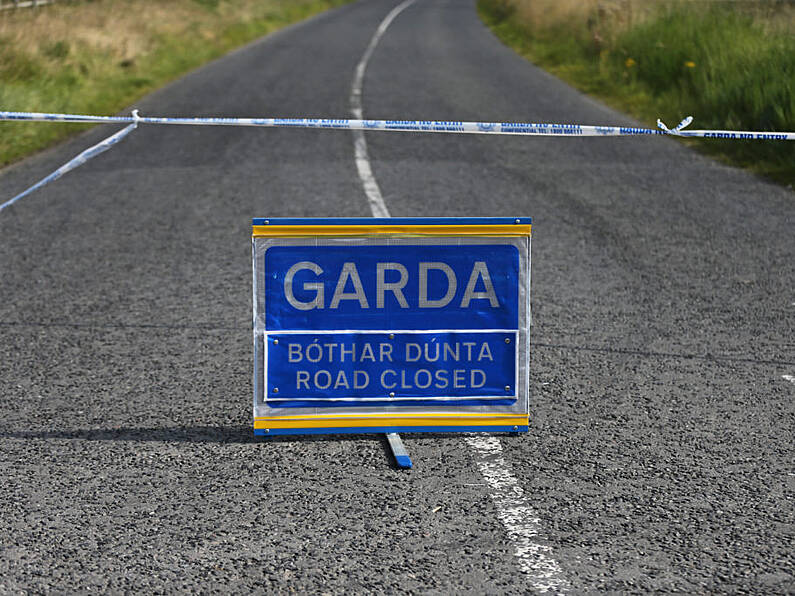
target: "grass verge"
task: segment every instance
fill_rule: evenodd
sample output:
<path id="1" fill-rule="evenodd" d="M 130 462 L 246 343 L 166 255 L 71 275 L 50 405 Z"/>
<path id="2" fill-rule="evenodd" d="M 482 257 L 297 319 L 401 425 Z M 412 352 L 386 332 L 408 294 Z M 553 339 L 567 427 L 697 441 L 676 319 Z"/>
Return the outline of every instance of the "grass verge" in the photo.
<path id="1" fill-rule="evenodd" d="M 171 80 L 258 37 L 319 12 L 345 3 L 351 0 L 87 0 L 79 2 L 65 2 L 32 9 L 0 11 L 0 109 L 7 111 L 67 112 L 105 115 L 115 113 Z M 91 125 L 0 122 L 0 167 L 46 147 Z"/>
<path id="2" fill-rule="evenodd" d="M 623 0 L 478 0 L 478 9 L 482 19 L 502 41 L 522 55 L 571 84 L 654 127 L 658 117 L 673 127 L 685 116 L 694 115 L 694 128 L 772 131 L 795 131 L 795 9 L 790 2 L 775 0 L 712 2 L 675 1 L 654 3 Z M 739 141 L 692 139 L 683 141 L 730 164 L 740 166 L 792 188 L 795 183 L 795 141 Z"/>

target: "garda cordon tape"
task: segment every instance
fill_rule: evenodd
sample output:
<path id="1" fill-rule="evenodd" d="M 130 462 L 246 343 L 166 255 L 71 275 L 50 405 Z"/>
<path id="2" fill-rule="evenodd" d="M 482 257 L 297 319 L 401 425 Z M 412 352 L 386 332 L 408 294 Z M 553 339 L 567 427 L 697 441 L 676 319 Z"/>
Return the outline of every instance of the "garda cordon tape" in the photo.
<path id="1" fill-rule="evenodd" d="M 100 116 L 65 114 L 17 112 L 0 112 L 0 120 L 15 121 L 35 121 L 89 123 L 128 123 L 170 125 L 197 125 L 220 126 L 286 127 L 440 133 L 491 134 L 537 136 L 594 136 L 674 135 L 687 137 L 768 140 L 795 140 L 795 132 L 771 132 L 712 130 L 682 130 L 692 122 L 692 117 L 687 118 L 671 130 L 658 120 L 658 129 L 618 126 L 603 126 L 571 124 L 500 122 L 429 121 L 417 120 L 368 120 L 346 119 L 278 118 L 184 118 L 125 116 Z"/>
<path id="2" fill-rule="evenodd" d="M 201 118 L 143 117 L 138 115 L 138 110 L 133 110 L 131 116 L 101 116 L 68 114 L 0 111 L 0 121 L 18 121 L 125 124 L 129 126 L 84 151 L 57 170 L 22 192 L 0 205 L 0 212 L 34 191 L 55 180 L 118 143 L 140 124 L 169 125 L 230 126 L 276 128 L 307 128 L 430 133 L 488 134 L 528 136 L 587 137 L 659 135 L 670 135 L 695 138 L 713 138 L 743 140 L 771 140 L 790 141 L 795 140 L 795 132 L 771 132 L 716 130 L 684 130 L 693 120 L 691 115 L 670 130 L 661 120 L 657 120 L 658 129 L 618 126 L 600 126 L 575 124 L 401 120 L 336 119 L 286 118 L 225 118 L 221 117 Z"/>

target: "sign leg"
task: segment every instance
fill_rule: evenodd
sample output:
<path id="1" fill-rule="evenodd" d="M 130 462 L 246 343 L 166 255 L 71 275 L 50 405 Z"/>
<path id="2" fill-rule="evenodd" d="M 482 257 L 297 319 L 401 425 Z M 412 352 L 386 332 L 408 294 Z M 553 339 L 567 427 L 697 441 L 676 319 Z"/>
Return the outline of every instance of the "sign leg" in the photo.
<path id="1" fill-rule="evenodd" d="M 413 465 L 404 445 L 398 433 L 387 433 L 386 436 L 398 467 L 405 469 L 409 469 L 413 467 Z"/>

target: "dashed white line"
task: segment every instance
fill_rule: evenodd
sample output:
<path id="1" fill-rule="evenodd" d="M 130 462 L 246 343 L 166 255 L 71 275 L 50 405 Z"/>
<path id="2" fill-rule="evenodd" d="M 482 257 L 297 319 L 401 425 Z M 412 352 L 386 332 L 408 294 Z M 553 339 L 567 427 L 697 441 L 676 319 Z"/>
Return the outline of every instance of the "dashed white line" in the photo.
<path id="1" fill-rule="evenodd" d="M 569 587 L 558 562 L 553 558 L 551 547 L 542 543 L 542 532 L 539 517 L 526 498 L 522 488 L 502 455 L 502 448 L 498 438 L 486 436 L 474 436 L 466 439 L 467 444 L 474 450 L 477 456 L 476 463 L 488 486 L 500 520 L 505 528 L 513 546 L 520 570 L 525 573 L 533 589 L 541 593 L 565 593 Z M 391 217 L 372 171 L 364 133 L 360 130 L 354 130 L 354 148 L 356 165 L 373 217 Z M 405 0 L 391 11 L 380 24 L 356 68 L 350 98 L 351 112 L 356 119 L 363 119 L 362 94 L 363 81 L 368 62 L 381 37 L 395 18 L 417 0 Z"/>
<path id="2" fill-rule="evenodd" d="M 795 376 L 791 375 L 782 375 L 782 378 L 794 384 L 795 384 Z"/>
<path id="3" fill-rule="evenodd" d="M 374 217 L 385 218 L 390 216 L 379 187 L 373 174 L 368 152 L 366 141 L 363 130 L 354 130 L 354 153 L 357 170 Z M 350 106 L 352 115 L 357 119 L 363 119 L 362 92 L 364 75 L 371 56 L 381 38 L 394 19 L 417 0 L 405 0 L 388 13 L 378 27 L 356 68 L 350 96 Z"/>

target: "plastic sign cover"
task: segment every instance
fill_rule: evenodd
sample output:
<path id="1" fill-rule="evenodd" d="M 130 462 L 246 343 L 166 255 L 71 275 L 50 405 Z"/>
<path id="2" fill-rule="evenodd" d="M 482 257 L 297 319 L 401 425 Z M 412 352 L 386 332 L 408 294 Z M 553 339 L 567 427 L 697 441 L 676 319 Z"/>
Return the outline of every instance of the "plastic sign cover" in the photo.
<path id="1" fill-rule="evenodd" d="M 265 435 L 344 432 L 472 431 L 527 431 L 528 414 L 528 354 L 530 243 L 530 218 L 448 218 L 440 219 L 255 219 L 253 239 L 254 311 L 254 433 Z"/>

